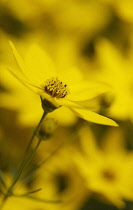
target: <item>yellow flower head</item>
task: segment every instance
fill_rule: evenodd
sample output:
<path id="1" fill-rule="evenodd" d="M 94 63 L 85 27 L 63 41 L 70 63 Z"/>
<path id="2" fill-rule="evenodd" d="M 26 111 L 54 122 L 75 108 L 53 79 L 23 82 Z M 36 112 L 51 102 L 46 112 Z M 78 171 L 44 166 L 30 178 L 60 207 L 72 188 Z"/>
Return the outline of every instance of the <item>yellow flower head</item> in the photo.
<path id="1" fill-rule="evenodd" d="M 83 106 L 80 105 L 79 102 L 83 102 L 91 99 L 103 93 L 107 92 L 108 88 L 106 85 L 97 84 L 93 83 L 83 80 L 81 72 L 75 67 L 68 70 L 64 69 L 60 70 L 61 69 L 56 69 L 52 61 L 45 51 L 41 49 L 38 45 L 33 45 L 29 48 L 25 54 L 25 58 L 23 62 L 23 60 L 17 51 L 15 47 L 11 41 L 10 45 L 19 68 L 13 69 L 9 68 L 13 75 L 18 79 L 25 85 L 41 96 L 42 102 L 48 103 L 48 105 L 57 108 L 62 106 L 66 106 L 80 117 L 86 120 L 97 123 L 115 126 L 118 125 L 112 120 L 91 111 Z"/>
<path id="2" fill-rule="evenodd" d="M 113 204 L 119 208 L 123 208 L 125 204 L 124 201 L 125 200 L 133 201 L 133 184 L 132 177 L 133 169 L 132 171 L 133 159 L 133 152 L 128 152 L 125 148 L 125 139 L 123 138 L 123 134 L 121 130 L 111 128 L 107 133 L 104 140 L 103 137 L 102 147 L 99 147 L 94 136 L 89 127 L 86 126 L 81 128 L 79 132 L 80 142 L 81 147 L 80 150 L 73 148 L 72 153 L 73 151 L 73 159 L 76 164 L 78 169 L 80 173 L 84 179 L 87 187 L 90 190 L 98 195 L 103 199 L 108 202 Z"/>

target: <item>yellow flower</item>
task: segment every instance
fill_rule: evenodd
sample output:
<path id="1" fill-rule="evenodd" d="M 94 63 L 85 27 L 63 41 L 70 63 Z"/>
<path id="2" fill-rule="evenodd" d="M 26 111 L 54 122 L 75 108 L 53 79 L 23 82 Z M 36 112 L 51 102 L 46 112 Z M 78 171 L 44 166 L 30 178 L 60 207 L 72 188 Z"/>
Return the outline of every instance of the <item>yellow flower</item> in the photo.
<path id="1" fill-rule="evenodd" d="M 58 204 L 46 204 L 43 206 L 47 209 L 54 210 L 58 209 L 59 210 L 65 209 L 63 210 L 73 210 L 80 209 L 80 208 L 89 197 L 90 193 L 89 192 L 86 188 L 84 184 L 83 179 L 77 171 L 77 170 L 74 164 L 71 159 L 71 150 L 69 146 L 71 146 L 69 144 L 65 144 L 65 146 L 61 148 L 49 160 L 36 171 L 36 175 L 37 179 L 35 183 L 34 189 L 41 188 L 42 188 L 42 190 L 38 192 L 33 196 L 48 200 L 61 200 L 62 202 Z M 41 147 L 40 149 L 41 153 L 40 153 L 44 158 L 44 155 L 46 159 L 46 153 L 44 154 L 45 149 L 43 146 L 43 150 Z M 61 137 L 65 138 L 64 135 Z M 56 141 L 56 139 L 53 140 Z"/>
<path id="2" fill-rule="evenodd" d="M 1 101 L 0 106 L 1 108 L 5 108 L 11 110 L 17 111 L 17 119 L 20 124 L 24 126 L 36 126 L 39 120 L 41 115 L 43 114 L 43 110 L 41 108 L 41 104 L 39 99 L 38 101 L 38 95 L 36 94 L 32 91 L 28 89 L 22 84 L 8 71 L 4 71 L 4 69 L 1 69 L 0 78 L 0 83 L 3 88 L 4 89 L 8 91 L 0 92 L 0 95 Z M 58 125 L 67 126 L 68 126 L 72 125 L 76 123 L 78 118 L 77 118 L 75 114 L 70 111 L 67 107 L 62 106 L 60 109 L 56 109 L 55 111 L 50 113 L 47 117 L 52 118 L 56 121 L 57 121 Z M 13 101 L 10 104 L 9 101 Z M 63 114 L 63 119 L 62 117 Z"/>
<path id="3" fill-rule="evenodd" d="M 21 81 L 25 85 L 41 96 L 42 100 L 42 104 L 47 101 L 48 103 L 56 108 L 63 106 L 65 106 L 75 113 L 80 117 L 86 120 L 97 123 L 115 126 L 118 125 L 112 120 L 91 111 L 83 106 L 79 105 L 79 102 L 89 100 L 103 93 L 107 92 L 107 86 L 93 83 L 83 80 L 81 72 L 80 73 L 76 67 L 72 68 L 68 70 L 64 69 L 60 70 L 56 70 L 56 69 L 52 61 L 45 51 L 43 51 L 40 47 L 36 45 L 32 45 L 25 54 L 25 63 L 17 51 L 15 47 L 11 41 L 10 45 L 19 68 L 13 69 L 9 68 L 13 75 Z"/>
<path id="4" fill-rule="evenodd" d="M 86 182 L 86 185 L 90 191 L 97 193 L 100 196 L 104 198 L 104 200 L 109 202 L 115 205 L 120 208 L 124 206 L 124 200 L 128 200 L 133 201 L 133 184 L 132 177 L 133 171 L 132 167 L 133 163 L 133 153 L 130 153 L 125 150 L 125 147 L 122 132 L 119 130 L 113 130 L 112 128 L 103 141 L 102 148 L 99 148 L 94 137 L 92 133 L 87 126 L 80 130 L 80 143 L 82 146 L 80 151 L 77 150 L 73 151 L 73 158 L 81 175 L 83 176 Z"/>
<path id="5" fill-rule="evenodd" d="M 110 117 L 114 117 L 117 119 L 124 120 L 129 119 L 133 120 L 133 93 L 132 89 L 133 85 L 133 72 L 132 74 L 133 65 L 132 61 L 128 57 L 124 57 L 118 49 L 112 43 L 105 39 L 101 39 L 97 44 L 96 47 L 97 53 L 97 57 L 100 64 L 99 71 L 95 77 L 111 85 L 112 89 L 112 94 L 114 98 L 113 102 L 108 110 L 108 114 Z"/>

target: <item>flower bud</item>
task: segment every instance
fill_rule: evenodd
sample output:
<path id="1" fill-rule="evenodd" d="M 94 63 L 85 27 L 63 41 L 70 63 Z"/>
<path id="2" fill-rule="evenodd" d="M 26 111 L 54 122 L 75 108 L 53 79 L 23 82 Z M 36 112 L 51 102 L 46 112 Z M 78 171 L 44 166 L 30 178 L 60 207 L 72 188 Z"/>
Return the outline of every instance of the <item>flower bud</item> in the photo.
<path id="1" fill-rule="evenodd" d="M 45 120 L 40 129 L 41 130 L 39 130 L 37 135 L 39 139 L 44 141 L 52 137 L 53 134 L 56 128 L 56 123 L 54 119 L 51 119 L 49 118 Z"/>

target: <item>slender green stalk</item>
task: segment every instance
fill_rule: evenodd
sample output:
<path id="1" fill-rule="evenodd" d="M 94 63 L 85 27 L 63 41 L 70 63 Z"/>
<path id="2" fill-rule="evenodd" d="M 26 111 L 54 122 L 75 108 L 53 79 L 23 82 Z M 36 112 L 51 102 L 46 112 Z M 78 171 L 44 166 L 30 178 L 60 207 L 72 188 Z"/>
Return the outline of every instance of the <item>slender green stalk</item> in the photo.
<path id="1" fill-rule="evenodd" d="M 33 141 L 35 136 L 36 136 L 38 130 L 44 118 L 46 117 L 47 113 L 48 112 L 44 112 L 36 128 L 33 133 L 33 135 L 32 135 L 26 150 L 24 156 L 24 157 L 21 163 L 17 174 L 14 180 L 13 181 L 13 182 L 7 191 L 7 192 L 4 197 L 0 206 L 0 210 L 1 210 L 4 204 L 8 197 L 12 195 L 12 192 L 13 188 L 19 179 L 22 173 L 29 163 L 35 154 L 35 153 L 39 146 L 41 142 L 41 140 L 38 140 L 38 142 L 35 147 L 31 154 L 30 154 L 28 158 L 27 159 L 28 152 L 29 154 L 30 147 Z"/>
<path id="2" fill-rule="evenodd" d="M 32 152 L 28 159 L 24 165 L 23 168 L 22 167 L 15 179 L 8 191 L 10 193 L 12 190 L 15 184 L 16 184 L 20 177 L 22 173 L 29 163 L 35 154 L 35 153 L 39 146 L 41 142 L 40 140 L 39 140 L 36 146 Z"/>
<path id="3" fill-rule="evenodd" d="M 34 131 L 32 136 L 27 147 L 25 154 L 27 154 L 29 151 L 30 147 L 37 132 L 42 122 L 48 113 L 46 112 L 44 112 L 35 130 Z"/>
<path id="4" fill-rule="evenodd" d="M 32 135 L 27 147 L 23 158 L 21 163 L 19 167 L 19 170 L 22 168 L 25 161 L 29 152 L 30 148 L 31 145 L 33 141 L 35 136 L 36 136 L 38 130 L 44 118 L 46 117 L 47 113 L 48 112 L 44 112 L 39 122 Z"/>

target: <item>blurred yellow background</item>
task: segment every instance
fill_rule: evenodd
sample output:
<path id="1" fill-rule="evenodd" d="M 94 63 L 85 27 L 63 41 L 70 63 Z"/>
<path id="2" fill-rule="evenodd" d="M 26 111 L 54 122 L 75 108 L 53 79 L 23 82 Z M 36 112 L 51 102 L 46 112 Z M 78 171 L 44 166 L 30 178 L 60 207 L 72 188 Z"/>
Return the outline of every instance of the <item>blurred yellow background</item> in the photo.
<path id="1" fill-rule="evenodd" d="M 25 169 L 14 188 L 14 192 L 15 196 L 10 196 L 1 210 L 63 210 L 115 210 L 120 209 L 129 210 L 133 210 L 133 0 L 69 0 L 65 1 L 57 0 L 1 0 L 0 3 L 0 201 L 2 201 L 5 192 L 11 184 L 21 161 L 29 140 L 43 113 L 40 97 L 25 86 L 8 71 L 8 67 L 16 68 L 16 63 L 11 49 L 9 45 L 9 39 L 13 42 L 23 59 L 28 55 L 27 50 L 32 44 L 38 44 L 43 50 L 47 52 L 57 69 L 63 74 L 66 72 L 76 84 L 79 89 L 81 88 L 77 81 L 78 76 L 73 69 L 77 68 L 82 77 L 88 81 L 88 85 L 90 85 L 89 100 L 85 100 L 84 103 L 78 101 L 79 106 L 83 106 L 91 111 L 112 119 L 120 126 L 118 127 L 112 127 L 104 124 L 109 124 L 101 121 L 89 118 L 86 111 L 83 118 L 79 114 L 75 115 L 67 106 L 63 106 L 50 113 L 42 124 L 38 136 L 43 139 L 42 143 L 30 163 Z M 107 93 L 99 94 L 102 89 L 102 85 L 108 87 Z M 27 194 L 27 192 L 35 191 L 38 189 L 42 189 L 36 192 Z M 30 151 L 34 148 L 37 138 L 35 140 Z M 37 71 L 39 75 L 39 63 Z M 46 70 L 49 72 L 50 68 Z"/>

